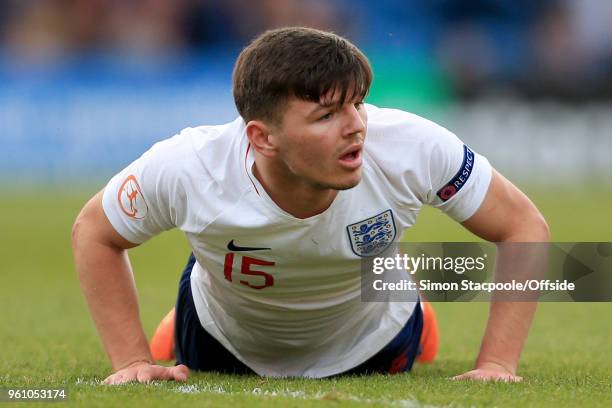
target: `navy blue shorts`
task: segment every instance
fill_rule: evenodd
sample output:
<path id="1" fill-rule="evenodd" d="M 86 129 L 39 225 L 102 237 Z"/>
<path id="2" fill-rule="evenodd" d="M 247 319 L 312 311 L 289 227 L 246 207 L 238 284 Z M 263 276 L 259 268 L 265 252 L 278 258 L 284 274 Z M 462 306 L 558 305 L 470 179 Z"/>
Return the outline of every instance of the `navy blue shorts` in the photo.
<path id="1" fill-rule="evenodd" d="M 190 278 L 195 259 L 192 253 L 180 279 L 178 296 L 176 306 L 175 340 L 175 349 L 177 364 L 184 364 L 193 370 L 240 374 L 255 374 L 251 369 L 239 360 L 201 326 L 194 303 L 191 289 Z M 410 370 L 420 350 L 419 342 L 423 326 L 423 314 L 419 303 L 414 312 L 400 333 L 379 352 L 363 363 L 341 374 L 395 373 Z"/>

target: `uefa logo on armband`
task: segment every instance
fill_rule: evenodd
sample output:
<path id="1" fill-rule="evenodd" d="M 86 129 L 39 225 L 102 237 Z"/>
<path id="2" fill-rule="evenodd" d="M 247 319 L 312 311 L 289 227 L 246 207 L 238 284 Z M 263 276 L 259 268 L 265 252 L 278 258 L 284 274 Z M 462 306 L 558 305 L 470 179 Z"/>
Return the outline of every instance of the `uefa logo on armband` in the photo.
<path id="1" fill-rule="evenodd" d="M 148 212 L 148 206 L 143 196 L 141 188 L 134 175 L 129 175 L 121 185 L 118 192 L 118 202 L 123 212 L 129 217 L 137 219 L 141 219 L 145 218 Z"/>

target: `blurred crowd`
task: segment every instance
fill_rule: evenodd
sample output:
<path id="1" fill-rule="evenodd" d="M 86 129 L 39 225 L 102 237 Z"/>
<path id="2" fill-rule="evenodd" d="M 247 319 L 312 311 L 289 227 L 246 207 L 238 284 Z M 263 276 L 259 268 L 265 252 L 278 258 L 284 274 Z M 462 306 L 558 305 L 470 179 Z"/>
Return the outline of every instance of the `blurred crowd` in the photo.
<path id="1" fill-rule="evenodd" d="M 237 50 L 256 34 L 268 28 L 289 25 L 303 25 L 331 30 L 350 38 L 367 50 L 392 48 L 396 51 L 421 55 L 443 69 L 451 80 L 458 94 L 467 97 L 494 91 L 507 90 L 534 97 L 540 96 L 573 99 L 612 98 L 612 2 L 603 0 L 380 0 L 375 2 L 366 0 L 22 0 L 3 0 L 0 10 L 0 47 L 6 56 L 44 61 L 63 58 L 67 55 L 80 55 L 114 53 L 157 55 L 207 52 L 220 49 Z"/>

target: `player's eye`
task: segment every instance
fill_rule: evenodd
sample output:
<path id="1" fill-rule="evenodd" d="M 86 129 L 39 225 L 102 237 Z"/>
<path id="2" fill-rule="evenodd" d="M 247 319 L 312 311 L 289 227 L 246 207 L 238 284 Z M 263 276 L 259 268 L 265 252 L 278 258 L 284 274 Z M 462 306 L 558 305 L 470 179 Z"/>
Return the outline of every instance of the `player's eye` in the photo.
<path id="1" fill-rule="evenodd" d="M 364 105 L 364 102 L 363 101 L 359 101 L 359 102 L 354 103 L 355 108 L 358 110 Z"/>
<path id="2" fill-rule="evenodd" d="M 333 112 L 328 112 L 328 113 L 318 118 L 319 121 L 323 121 L 327 120 L 331 118 L 333 114 Z"/>

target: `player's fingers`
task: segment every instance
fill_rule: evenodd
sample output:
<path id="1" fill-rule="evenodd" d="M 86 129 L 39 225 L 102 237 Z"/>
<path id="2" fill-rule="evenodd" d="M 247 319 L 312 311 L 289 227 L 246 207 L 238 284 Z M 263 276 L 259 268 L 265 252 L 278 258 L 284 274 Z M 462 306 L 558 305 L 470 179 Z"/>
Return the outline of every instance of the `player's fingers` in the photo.
<path id="1" fill-rule="evenodd" d="M 186 381 L 189 375 L 189 370 L 187 366 L 183 365 L 179 365 L 172 367 L 163 367 L 166 369 L 164 373 L 166 377 L 163 379 L 169 380 L 182 381 Z"/>
<path id="2" fill-rule="evenodd" d="M 451 380 L 458 381 L 468 380 L 473 379 L 473 378 L 477 373 L 476 369 L 462 374 L 451 377 Z"/>
<path id="3" fill-rule="evenodd" d="M 155 379 L 155 367 L 157 366 L 147 366 L 140 369 L 139 369 L 136 375 L 136 380 L 140 383 L 148 383 Z"/>
<path id="4" fill-rule="evenodd" d="M 507 382 L 518 382 L 522 381 L 522 377 L 515 376 L 515 375 L 508 374 L 504 374 L 494 373 L 496 374 L 485 375 L 481 375 L 477 378 L 475 379 L 482 381 L 486 381 Z"/>
<path id="5" fill-rule="evenodd" d="M 509 374 L 491 373 L 483 373 L 475 371 L 470 372 L 466 373 L 452 377 L 451 379 L 457 381 L 473 380 L 477 381 L 481 381 L 485 382 L 490 381 L 515 382 L 520 382 L 524 379 L 522 377 Z"/>
<path id="6" fill-rule="evenodd" d="M 188 367 L 182 364 L 176 366 L 171 368 L 173 379 L 177 381 L 186 381 L 190 373 L 190 371 Z"/>
<path id="7" fill-rule="evenodd" d="M 115 385 L 122 384 L 127 382 L 136 381 L 140 383 L 148 383 L 154 380 L 165 380 L 186 381 L 190 373 L 190 371 L 188 367 L 182 364 L 174 367 L 167 367 L 155 365 L 146 365 L 122 370 L 107 377 L 102 383 L 106 385 Z"/>
<path id="8" fill-rule="evenodd" d="M 149 382 L 153 380 L 165 380 L 186 381 L 189 374 L 189 370 L 186 366 L 182 365 L 171 367 L 167 367 L 154 365 L 145 368 L 139 371 L 137 378 L 138 382 Z"/>
<path id="9" fill-rule="evenodd" d="M 106 385 L 117 385 L 136 380 L 134 375 L 130 375 L 124 372 L 119 372 L 111 375 L 105 379 L 103 383 Z"/>
<path id="10" fill-rule="evenodd" d="M 123 377 L 119 374 L 112 374 L 105 379 L 103 383 L 107 385 L 114 385 Z"/>
<path id="11" fill-rule="evenodd" d="M 172 379 L 169 373 L 170 367 L 166 367 L 157 365 L 148 365 L 140 369 L 137 374 L 137 381 L 141 383 L 148 383 L 154 380 L 167 380 Z"/>

